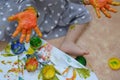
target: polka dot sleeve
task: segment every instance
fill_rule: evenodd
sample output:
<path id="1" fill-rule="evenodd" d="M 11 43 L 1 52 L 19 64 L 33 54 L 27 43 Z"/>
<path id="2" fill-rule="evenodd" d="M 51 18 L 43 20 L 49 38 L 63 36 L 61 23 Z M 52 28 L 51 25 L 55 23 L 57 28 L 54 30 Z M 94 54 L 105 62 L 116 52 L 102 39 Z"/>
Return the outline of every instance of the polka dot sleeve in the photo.
<path id="1" fill-rule="evenodd" d="M 62 16 L 60 20 L 59 25 L 64 26 L 68 24 L 83 24 L 89 22 L 91 19 L 90 13 L 89 12 L 85 6 L 81 4 L 80 6 L 80 4 L 70 3 L 69 3 L 67 8 L 63 15 Z"/>

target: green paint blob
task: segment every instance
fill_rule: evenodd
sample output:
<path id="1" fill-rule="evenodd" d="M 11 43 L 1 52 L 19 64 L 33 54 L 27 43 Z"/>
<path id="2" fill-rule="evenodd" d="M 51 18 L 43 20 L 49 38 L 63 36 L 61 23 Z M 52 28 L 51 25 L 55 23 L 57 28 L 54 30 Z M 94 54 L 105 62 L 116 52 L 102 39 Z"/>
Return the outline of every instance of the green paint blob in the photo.
<path id="1" fill-rule="evenodd" d="M 2 56 L 7 57 L 11 56 L 15 56 L 15 55 L 8 53 L 4 53 L 6 54 L 1 54 Z"/>
<path id="2" fill-rule="evenodd" d="M 7 45 L 5 49 L 6 54 L 7 53 L 10 53 L 11 47 L 10 45 Z"/>
<path id="3" fill-rule="evenodd" d="M 86 66 L 87 63 L 85 58 L 83 56 L 79 56 L 75 58 L 77 61 L 85 66 Z"/>
<path id="4" fill-rule="evenodd" d="M 90 77 L 90 71 L 88 69 L 82 68 L 77 68 L 76 71 L 78 72 L 79 76 L 85 79 L 89 77 Z"/>
<path id="5" fill-rule="evenodd" d="M 30 40 L 30 44 L 31 48 L 35 49 L 35 50 L 39 48 L 40 48 L 40 47 L 42 44 L 42 40 L 38 37 L 32 37 Z"/>

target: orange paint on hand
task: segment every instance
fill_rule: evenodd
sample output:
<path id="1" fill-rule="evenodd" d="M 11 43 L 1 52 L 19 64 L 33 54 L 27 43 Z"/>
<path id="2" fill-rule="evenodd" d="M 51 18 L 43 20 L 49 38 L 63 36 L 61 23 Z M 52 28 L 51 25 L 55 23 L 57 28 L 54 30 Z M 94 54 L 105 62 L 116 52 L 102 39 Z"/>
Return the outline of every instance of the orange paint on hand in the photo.
<path id="1" fill-rule="evenodd" d="M 42 37 L 42 34 L 38 26 L 37 25 L 37 13 L 35 9 L 36 8 L 31 7 L 27 7 L 24 11 L 12 16 L 8 17 L 8 21 L 12 21 L 17 20 L 18 21 L 18 25 L 15 32 L 12 34 L 12 37 L 16 37 L 20 32 L 22 33 L 20 39 L 21 44 L 23 42 L 25 37 L 26 37 L 26 42 L 29 42 L 30 38 L 30 36 L 33 28 L 35 30 L 39 37 Z"/>
<path id="2" fill-rule="evenodd" d="M 99 19 L 101 17 L 100 12 L 100 11 L 103 12 L 106 17 L 111 18 L 111 15 L 106 11 L 110 11 L 116 13 L 117 11 L 117 10 L 110 7 L 110 5 L 116 6 L 120 6 L 120 2 L 116 2 L 112 0 L 89 0 L 89 4 L 93 6 L 95 10 L 98 17 Z M 88 4 L 87 2 L 86 6 Z M 85 2 L 85 1 L 84 0 L 84 2 Z"/>

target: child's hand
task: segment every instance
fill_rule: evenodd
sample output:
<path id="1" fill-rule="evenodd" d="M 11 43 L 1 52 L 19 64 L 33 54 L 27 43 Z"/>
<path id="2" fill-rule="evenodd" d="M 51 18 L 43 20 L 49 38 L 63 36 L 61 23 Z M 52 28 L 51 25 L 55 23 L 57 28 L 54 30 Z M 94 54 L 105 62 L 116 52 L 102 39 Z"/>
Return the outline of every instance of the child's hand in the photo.
<path id="1" fill-rule="evenodd" d="M 37 25 L 37 13 L 33 7 L 29 7 L 24 10 L 24 11 L 17 14 L 9 17 L 8 20 L 10 21 L 17 20 L 18 21 L 18 25 L 15 32 L 12 34 L 12 37 L 15 37 L 21 32 L 20 42 L 22 43 L 23 42 L 25 37 L 26 37 L 26 42 L 29 42 L 30 38 L 30 36 L 33 28 L 35 30 L 39 37 L 42 37 L 42 34 L 39 29 Z"/>
<path id="2" fill-rule="evenodd" d="M 107 10 L 115 13 L 118 11 L 110 7 L 110 5 L 116 6 L 120 6 L 120 2 L 116 2 L 112 0 L 89 0 L 89 4 L 93 6 L 95 9 L 96 13 L 99 19 L 101 17 L 100 12 L 101 10 L 103 12 L 106 17 L 111 18 L 111 16 L 107 11 Z M 86 2 L 85 0 L 84 2 Z M 87 3 L 88 5 L 88 2 Z"/>

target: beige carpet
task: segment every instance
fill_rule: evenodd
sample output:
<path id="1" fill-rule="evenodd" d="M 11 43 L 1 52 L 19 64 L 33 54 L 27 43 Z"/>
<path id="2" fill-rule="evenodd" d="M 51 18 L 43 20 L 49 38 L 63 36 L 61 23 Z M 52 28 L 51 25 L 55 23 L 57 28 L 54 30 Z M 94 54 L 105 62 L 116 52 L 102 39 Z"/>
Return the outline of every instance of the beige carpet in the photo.
<path id="1" fill-rule="evenodd" d="M 91 6 L 87 6 L 87 7 L 92 15 L 93 20 L 92 20 L 90 25 L 87 29 L 82 36 L 81 35 L 77 43 L 77 44 L 81 46 L 83 45 L 89 50 L 90 54 L 86 56 L 85 56 L 87 60 L 87 66 L 91 68 L 96 73 L 100 80 L 120 80 L 120 70 L 116 71 L 110 69 L 108 65 L 108 59 L 112 57 L 116 57 L 120 58 L 120 7 L 113 7 L 116 8 L 118 11 L 118 13 L 113 14 L 112 12 L 112 18 L 110 19 L 106 18 L 102 13 L 102 18 L 100 19 L 97 18 L 95 13 L 94 12 L 93 8 Z M 59 47 L 61 43 L 64 38 L 59 38 L 61 39 L 57 39 L 49 41 L 52 44 L 57 47 Z M 0 42 L 0 50 L 2 50 L 6 45 L 6 43 Z M 119 1 L 120 1 L 120 0 L 116 0 Z"/>

